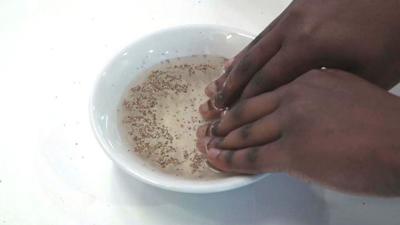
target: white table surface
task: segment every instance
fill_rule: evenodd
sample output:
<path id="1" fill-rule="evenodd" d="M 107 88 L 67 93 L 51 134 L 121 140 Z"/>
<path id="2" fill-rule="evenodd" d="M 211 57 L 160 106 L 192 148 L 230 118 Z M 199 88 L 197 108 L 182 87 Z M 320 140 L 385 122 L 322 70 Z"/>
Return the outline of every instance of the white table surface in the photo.
<path id="1" fill-rule="evenodd" d="M 253 185 L 229 192 L 206 195 L 183 194 L 160 190 L 137 181 L 116 169 L 103 152 L 93 136 L 88 119 L 88 100 L 94 80 L 105 65 L 118 51 L 136 39 L 158 29 L 185 24 L 217 24 L 235 27 L 257 33 L 267 24 L 287 5 L 289 1 L 267 0 L 250 1 L 244 0 L 115 0 L 111 1 L 93 0 L 0 0 L 0 136 L 0 224 L 19 225 L 116 225 L 123 224 L 154 225 L 262 224 L 275 225 L 297 225 L 301 224 L 320 225 L 329 224 L 352 225 L 400 225 L 400 199 L 379 199 L 349 196 L 306 184 L 285 175 L 273 175 Z"/>

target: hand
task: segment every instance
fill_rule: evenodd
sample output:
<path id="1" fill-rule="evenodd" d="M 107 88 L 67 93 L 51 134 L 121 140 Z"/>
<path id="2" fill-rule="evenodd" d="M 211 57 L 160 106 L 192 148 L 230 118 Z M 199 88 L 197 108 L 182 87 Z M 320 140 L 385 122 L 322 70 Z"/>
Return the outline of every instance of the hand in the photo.
<path id="1" fill-rule="evenodd" d="M 220 120 L 200 127 L 198 131 L 198 147 L 205 154 L 212 165 L 224 171 L 249 174 L 255 174 L 267 172 L 285 172 L 321 183 L 345 191 L 381 195 L 400 195 L 400 102 L 399 98 L 350 73 L 328 69 L 326 70 L 313 70 L 301 76 L 292 82 L 277 89 L 246 100 L 241 100 L 229 110 L 224 112 Z"/>
<path id="2" fill-rule="evenodd" d="M 337 0 L 333 1 L 313 0 L 294 0 L 283 13 L 264 30 L 251 44 L 235 57 L 231 66 L 227 69 L 227 73 L 220 78 L 217 86 L 212 83 L 208 89 L 213 89 L 212 97 L 216 108 L 223 108 L 230 106 L 240 98 L 245 99 L 274 89 L 293 80 L 300 75 L 312 69 L 319 69 L 323 67 L 341 69 L 357 74 L 369 81 L 386 89 L 393 87 L 400 79 L 400 0 L 387 0 L 383 1 L 375 0 Z M 207 114 L 205 118 L 211 118 Z"/>

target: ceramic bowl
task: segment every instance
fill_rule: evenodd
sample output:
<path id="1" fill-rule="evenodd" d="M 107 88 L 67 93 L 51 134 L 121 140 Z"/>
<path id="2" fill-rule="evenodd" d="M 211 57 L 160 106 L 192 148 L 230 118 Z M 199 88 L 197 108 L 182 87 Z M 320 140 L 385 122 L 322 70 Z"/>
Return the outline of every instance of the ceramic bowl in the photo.
<path id="1" fill-rule="evenodd" d="M 229 190 L 253 183 L 265 176 L 234 176 L 224 177 L 212 180 L 191 180 L 174 176 L 155 170 L 148 165 L 139 157 L 128 151 L 129 147 L 122 137 L 119 129 L 117 112 L 122 96 L 128 85 L 143 78 L 138 77 L 142 71 L 164 60 L 179 57 L 203 54 L 217 55 L 229 58 L 233 57 L 253 39 L 253 35 L 246 32 L 231 28 L 206 25 L 192 25 L 161 30 L 136 41 L 121 51 L 107 66 L 97 79 L 90 102 L 90 114 L 92 127 L 96 137 L 105 152 L 117 166 L 132 176 L 146 183 L 168 190 L 190 193 L 209 193 Z"/>

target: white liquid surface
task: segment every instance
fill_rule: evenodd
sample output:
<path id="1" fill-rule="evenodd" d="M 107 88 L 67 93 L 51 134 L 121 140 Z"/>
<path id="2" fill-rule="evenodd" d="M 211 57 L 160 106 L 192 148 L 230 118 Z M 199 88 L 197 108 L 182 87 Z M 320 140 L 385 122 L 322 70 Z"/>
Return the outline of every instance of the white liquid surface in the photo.
<path id="1" fill-rule="evenodd" d="M 121 128 L 134 154 L 138 154 L 148 164 L 156 169 L 166 173 L 191 179 L 213 179 L 224 175 L 213 172 L 206 164 L 206 160 L 196 148 L 196 130 L 204 122 L 198 111 L 198 107 L 208 99 L 203 92 L 205 87 L 222 73 L 225 59 L 222 57 L 206 55 L 208 56 L 193 56 L 168 60 L 156 65 L 144 72 L 146 79 L 139 84 L 135 83 L 129 86 L 122 100 L 120 111 Z"/>

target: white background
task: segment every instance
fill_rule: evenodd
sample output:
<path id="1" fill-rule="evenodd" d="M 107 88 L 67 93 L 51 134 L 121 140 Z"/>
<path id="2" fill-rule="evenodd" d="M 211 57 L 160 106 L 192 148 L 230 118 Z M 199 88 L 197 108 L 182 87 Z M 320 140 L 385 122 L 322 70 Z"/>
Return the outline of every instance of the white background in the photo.
<path id="1" fill-rule="evenodd" d="M 206 195 L 181 194 L 165 191 L 141 183 L 117 170 L 102 151 L 91 131 L 88 118 L 88 101 L 95 78 L 111 58 L 122 48 L 140 37 L 158 29 L 185 24 L 215 24 L 231 26 L 255 33 L 260 32 L 290 1 L 266 0 L 251 1 L 243 0 L 133 0 L 129 1 L 115 0 L 111 1 L 91 0 L 0 0 L 0 193 L 0 224 L 21 225 L 116 225 L 120 224 L 159 225 L 257 224 L 280 225 L 304 224 L 313 225 L 335 224 L 346 225 L 400 224 L 400 199 L 377 199 L 357 197 L 341 194 L 310 185 L 284 175 L 273 175 L 253 185 L 229 192 Z"/>

